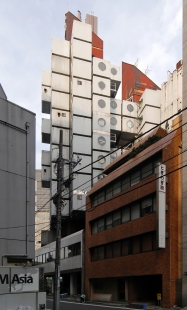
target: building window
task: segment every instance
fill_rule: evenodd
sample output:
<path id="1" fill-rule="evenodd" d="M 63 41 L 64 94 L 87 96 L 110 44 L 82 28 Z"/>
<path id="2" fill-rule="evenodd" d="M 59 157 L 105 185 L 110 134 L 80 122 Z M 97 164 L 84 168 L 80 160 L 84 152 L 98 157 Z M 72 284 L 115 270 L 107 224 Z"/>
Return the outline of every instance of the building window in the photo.
<path id="1" fill-rule="evenodd" d="M 92 234 L 98 233 L 97 232 L 97 221 L 93 221 L 95 222 L 92 222 L 91 228 Z"/>
<path id="2" fill-rule="evenodd" d="M 140 253 L 140 236 L 135 236 L 134 238 L 133 236 L 132 243 L 132 253 L 135 254 Z"/>
<path id="3" fill-rule="evenodd" d="M 148 233 L 121 240 L 120 240 L 100 246 L 91 249 L 91 261 L 95 261 L 99 260 L 115 258 L 123 256 L 132 255 L 146 252 L 156 250 L 156 232 L 154 231 Z"/>
<path id="4" fill-rule="evenodd" d="M 100 246 L 98 247 L 97 256 L 97 260 L 101 260 L 105 259 L 105 257 L 104 253 L 105 255 L 104 246 Z"/>
<path id="5" fill-rule="evenodd" d="M 119 225 L 127 222 L 133 220 L 137 219 L 146 215 L 153 214 L 151 213 L 155 212 L 156 206 L 156 196 L 157 195 L 154 194 L 147 196 L 135 202 L 125 206 L 108 214 L 97 219 L 91 222 L 91 228 L 92 234 L 94 234 L 101 231 L 106 230 Z M 104 199 L 104 192 L 100 192 L 101 197 L 98 194 L 97 198 L 101 201 L 105 200 Z M 110 189 L 109 192 L 110 194 Z"/>
<path id="6" fill-rule="evenodd" d="M 111 258 L 112 258 L 113 255 L 112 250 L 112 244 L 107 244 L 105 248 L 105 255 L 106 259 Z"/>
<path id="7" fill-rule="evenodd" d="M 121 224 L 121 213 L 118 209 L 118 211 L 115 211 L 113 214 L 113 227 L 117 226 Z"/>
<path id="8" fill-rule="evenodd" d="M 117 194 L 117 193 L 121 192 L 121 180 L 118 181 L 117 180 L 115 184 L 114 182 L 113 189 L 113 195 Z"/>
<path id="9" fill-rule="evenodd" d="M 149 163 L 146 165 L 141 169 L 142 179 L 143 179 L 149 176 L 153 173 L 152 168 L 152 163 L 153 162 Z"/>
<path id="10" fill-rule="evenodd" d="M 126 207 L 124 207 L 122 211 L 122 223 L 124 223 L 130 221 L 130 207 L 128 206 Z"/>
<path id="11" fill-rule="evenodd" d="M 131 209 L 131 220 L 132 220 L 136 219 L 140 217 L 140 207 L 139 203 L 136 202 L 132 204 Z"/>
<path id="12" fill-rule="evenodd" d="M 77 85 L 82 85 L 82 81 L 78 80 L 77 81 Z"/>
<path id="13" fill-rule="evenodd" d="M 122 180 L 122 191 L 130 187 L 130 176 L 128 176 L 124 178 Z"/>
<path id="14" fill-rule="evenodd" d="M 105 228 L 104 218 L 100 218 L 98 221 L 98 227 L 97 231 L 100 232 L 106 229 Z"/>
<path id="15" fill-rule="evenodd" d="M 153 200 L 152 196 L 151 196 L 144 198 L 141 202 L 141 216 L 144 216 L 149 214 L 153 212 Z"/>
<path id="16" fill-rule="evenodd" d="M 138 171 L 134 172 L 131 176 L 131 186 L 132 186 L 136 184 L 140 181 L 140 171 Z"/>
<path id="17" fill-rule="evenodd" d="M 106 229 L 112 228 L 112 214 L 108 214 L 106 217 Z"/>

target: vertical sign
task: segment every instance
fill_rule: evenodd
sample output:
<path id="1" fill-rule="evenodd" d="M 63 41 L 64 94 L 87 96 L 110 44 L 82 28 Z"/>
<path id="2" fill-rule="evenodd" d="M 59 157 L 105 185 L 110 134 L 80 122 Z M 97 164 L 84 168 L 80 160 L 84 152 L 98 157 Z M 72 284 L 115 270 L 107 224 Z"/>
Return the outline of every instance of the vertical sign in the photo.
<path id="1" fill-rule="evenodd" d="M 165 165 L 160 163 L 156 169 L 157 182 L 156 201 L 156 206 L 157 226 L 157 247 L 160 248 L 165 248 L 165 238 L 166 232 L 165 234 L 166 228 L 166 220 L 165 216 L 166 210 L 165 212 L 166 198 L 166 167 Z"/>

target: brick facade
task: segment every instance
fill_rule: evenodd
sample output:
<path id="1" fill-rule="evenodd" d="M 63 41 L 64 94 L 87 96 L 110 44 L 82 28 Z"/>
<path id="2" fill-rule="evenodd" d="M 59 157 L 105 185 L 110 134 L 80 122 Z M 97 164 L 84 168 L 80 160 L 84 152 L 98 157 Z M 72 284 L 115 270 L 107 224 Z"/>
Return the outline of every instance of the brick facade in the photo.
<path id="1" fill-rule="evenodd" d="M 85 288 L 87 299 L 93 300 L 93 293 L 112 294 L 113 301 L 120 299 L 119 294 L 119 287 L 120 279 L 124 278 L 124 299 L 128 299 L 129 302 L 142 302 L 151 300 L 156 303 L 157 293 L 162 293 L 162 307 L 170 307 L 176 304 L 180 299 L 180 289 L 179 289 L 181 278 L 181 213 L 181 160 L 180 156 L 181 132 L 181 128 L 170 133 L 146 149 L 124 164 L 112 171 L 112 167 L 115 163 L 110 164 L 110 172 L 106 177 L 95 184 L 91 190 L 87 197 L 86 228 L 86 242 L 85 247 L 86 251 L 85 262 Z M 94 195 L 105 186 L 119 177 L 120 173 L 127 172 L 138 163 L 139 167 L 146 157 L 148 160 L 155 152 L 155 155 L 159 149 L 162 155 L 162 163 L 166 165 L 167 182 L 166 189 L 166 247 L 163 249 L 157 249 L 119 257 L 92 261 L 91 256 L 91 249 L 127 238 L 134 238 L 145 234 L 156 232 L 157 228 L 156 211 L 150 214 L 97 233 L 92 234 L 91 229 L 91 221 L 99 218 L 122 207 L 139 200 L 148 195 L 156 193 L 156 175 L 152 174 L 124 191 L 119 193 L 95 207 L 91 207 L 91 200 Z"/>

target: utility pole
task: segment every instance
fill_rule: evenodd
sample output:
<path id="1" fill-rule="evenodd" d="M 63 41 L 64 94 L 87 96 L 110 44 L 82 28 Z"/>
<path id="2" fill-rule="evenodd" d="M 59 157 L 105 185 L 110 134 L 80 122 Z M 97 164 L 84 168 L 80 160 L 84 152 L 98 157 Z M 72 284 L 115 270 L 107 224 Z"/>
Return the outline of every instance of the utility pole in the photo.
<path id="1" fill-rule="evenodd" d="M 56 249 L 55 270 L 54 291 L 54 293 L 53 310 L 59 310 L 60 304 L 59 305 L 60 297 L 60 261 L 61 239 L 61 207 L 62 209 L 64 203 L 62 200 L 62 195 L 63 187 L 69 187 L 71 182 L 73 179 L 73 174 L 70 174 L 69 178 L 66 180 L 64 180 L 64 165 L 65 163 L 70 164 L 73 168 L 83 159 L 78 156 L 77 155 L 77 160 L 72 160 L 64 159 L 62 154 L 63 138 L 63 132 L 64 131 L 60 130 L 59 143 L 59 157 L 56 162 L 57 166 L 57 192 L 53 197 L 53 202 L 56 206 L 56 222 L 57 220 L 56 227 Z"/>
<path id="2" fill-rule="evenodd" d="M 63 136 L 63 132 L 64 131 L 60 130 L 59 145 L 59 157 L 57 161 L 57 194 L 56 199 L 57 197 L 56 204 L 56 215 L 57 219 L 56 236 L 56 251 L 55 268 L 54 295 L 53 310 L 59 310 L 60 292 L 60 257 L 61 237 L 61 202 L 62 204 L 61 198 L 62 188 L 64 181 L 64 161 L 62 155 Z"/>

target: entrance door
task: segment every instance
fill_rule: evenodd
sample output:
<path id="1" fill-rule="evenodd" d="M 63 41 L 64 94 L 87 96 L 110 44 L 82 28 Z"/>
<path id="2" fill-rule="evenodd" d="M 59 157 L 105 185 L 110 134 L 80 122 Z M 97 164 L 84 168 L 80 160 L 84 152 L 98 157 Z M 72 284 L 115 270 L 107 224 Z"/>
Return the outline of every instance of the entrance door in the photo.
<path id="1" fill-rule="evenodd" d="M 121 300 L 125 300 L 125 278 L 119 278 L 118 281 L 118 299 Z"/>

